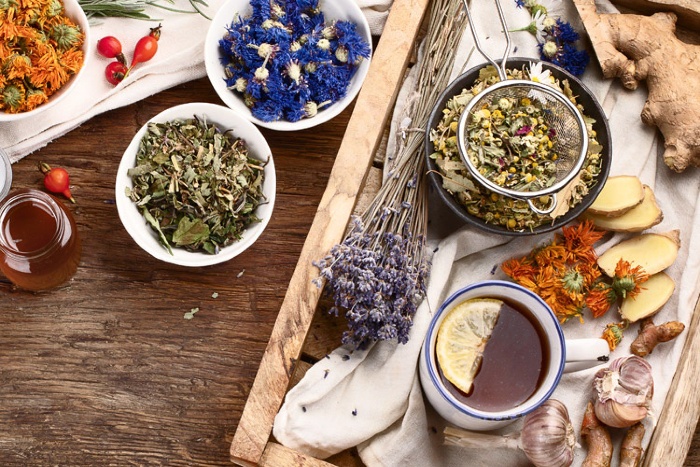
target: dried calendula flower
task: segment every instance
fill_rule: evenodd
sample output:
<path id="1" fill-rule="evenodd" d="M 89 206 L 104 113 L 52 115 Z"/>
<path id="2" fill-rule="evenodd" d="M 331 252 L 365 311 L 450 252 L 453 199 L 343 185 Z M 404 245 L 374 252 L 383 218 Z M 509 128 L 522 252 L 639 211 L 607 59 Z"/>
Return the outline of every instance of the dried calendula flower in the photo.
<path id="1" fill-rule="evenodd" d="M 135 166 L 127 171 L 133 182 L 133 188 L 126 188 L 126 195 L 138 205 L 146 220 L 158 234 L 161 242 L 172 254 L 171 245 L 194 251 L 203 251 L 214 254 L 224 247 L 240 239 L 243 231 L 251 224 L 259 221 L 255 214 L 257 207 L 266 201 L 263 191 L 264 167 L 266 163 L 251 157 L 244 141 L 196 116 L 192 119 L 180 119 L 162 123 L 150 123 L 138 149 Z"/>
<path id="2" fill-rule="evenodd" d="M 28 1 L 0 0 L 0 111 L 9 114 L 28 112 L 48 101 L 50 96 L 60 89 L 80 70 L 84 62 L 82 47 L 84 40 L 84 30 L 65 14 L 64 6 L 62 0 L 38 0 Z"/>

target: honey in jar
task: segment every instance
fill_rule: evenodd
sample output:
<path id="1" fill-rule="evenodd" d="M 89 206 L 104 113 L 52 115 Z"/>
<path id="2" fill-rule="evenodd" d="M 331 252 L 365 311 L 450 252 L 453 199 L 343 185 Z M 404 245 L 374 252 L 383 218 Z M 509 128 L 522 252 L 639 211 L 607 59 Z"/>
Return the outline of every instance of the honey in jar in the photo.
<path id="1" fill-rule="evenodd" d="M 7 278 L 20 288 L 35 291 L 53 288 L 64 283 L 76 272 L 81 252 L 81 244 L 75 222 L 71 214 L 59 200 L 44 192 L 32 189 L 21 189 L 13 192 L 0 203 L 0 269 Z"/>

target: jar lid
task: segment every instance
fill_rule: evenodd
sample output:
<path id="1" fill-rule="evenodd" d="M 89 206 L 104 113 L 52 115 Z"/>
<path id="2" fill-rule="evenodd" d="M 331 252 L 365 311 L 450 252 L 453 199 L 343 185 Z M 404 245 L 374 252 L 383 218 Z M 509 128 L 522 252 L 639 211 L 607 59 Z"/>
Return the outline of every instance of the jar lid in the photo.
<path id="1" fill-rule="evenodd" d="M 12 181 L 12 173 L 11 162 L 6 152 L 0 147 L 0 200 L 4 199 L 7 195 L 9 193 Z"/>

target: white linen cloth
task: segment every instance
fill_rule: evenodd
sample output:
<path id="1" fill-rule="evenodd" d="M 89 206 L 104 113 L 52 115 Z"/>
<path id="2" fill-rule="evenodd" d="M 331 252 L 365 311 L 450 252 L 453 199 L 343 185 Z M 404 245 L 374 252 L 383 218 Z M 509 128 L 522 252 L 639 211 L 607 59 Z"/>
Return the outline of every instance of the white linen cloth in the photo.
<path id="1" fill-rule="evenodd" d="M 80 78 L 79 88 L 64 97 L 60 103 L 34 116 L 16 121 L 0 123 L 0 147 L 5 149 L 13 162 L 43 147 L 98 114 L 139 101 L 168 88 L 205 76 L 204 57 L 204 42 L 210 21 L 202 15 L 174 12 L 151 6 L 146 11 L 153 19 L 158 17 L 159 21 L 147 21 L 119 18 L 103 18 L 99 24 L 91 26 L 92 41 L 96 44 L 101 37 L 112 35 L 121 41 L 124 53 L 130 62 L 133 49 L 138 39 L 149 33 L 149 28 L 162 24 L 161 36 L 156 54 L 150 61 L 137 65 L 125 80 L 115 87 L 107 82 L 103 70 L 112 59 L 105 58 L 96 53 L 87 60 L 85 72 Z M 356 0 L 365 14 L 373 34 L 380 34 L 392 0 Z M 207 16 L 212 17 L 225 0 L 207 0 L 207 7 L 201 7 Z M 192 8 L 186 0 L 177 0 L 174 6 L 188 11 Z"/>
<path id="2" fill-rule="evenodd" d="M 356 445 L 362 459 L 368 466 L 511 466 L 530 465 L 521 451 L 468 449 L 441 445 L 441 434 L 445 423 L 423 399 L 417 369 L 420 348 L 432 315 L 444 299 L 463 286 L 485 279 L 507 279 L 498 266 L 507 259 L 526 255 L 534 246 L 552 239 L 552 234 L 515 238 L 487 234 L 471 226 L 463 226 L 431 199 L 431 246 L 435 251 L 426 298 L 417 311 L 408 344 L 381 342 L 364 351 L 353 351 L 341 346 L 312 367 L 298 384 L 290 390 L 275 420 L 273 436 L 284 445 L 322 459 Z M 676 282 L 676 290 L 671 299 L 657 315 L 656 322 L 680 320 L 688 327 L 700 288 L 700 180 L 697 169 L 692 168 L 681 174 L 670 171 L 661 160 L 662 144 L 660 134 L 641 123 L 640 114 L 647 95 L 642 89 L 632 92 L 623 89 L 619 83 L 603 79 L 594 56 L 583 78 L 604 108 L 611 128 L 613 153 L 611 175 L 629 174 L 638 176 L 653 189 L 664 214 L 664 220 L 650 231 L 662 232 L 680 228 L 682 245 L 677 261 L 666 271 Z M 687 330 L 673 342 L 662 344 L 647 358 L 653 368 L 655 383 L 652 411 L 657 415 L 661 411 L 686 338 Z M 592 378 L 598 367 L 564 375 L 553 396 L 567 406 L 578 437 L 586 402 L 593 399 Z M 496 58 L 502 57 L 505 42 L 491 0 L 471 0 L 481 44 Z M 588 314 L 584 325 L 573 319 L 562 327 L 567 338 L 600 336 L 607 323 L 621 320 L 617 311 L 611 310 L 602 318 L 594 319 Z M 453 77 L 485 60 L 474 47 L 468 30 L 463 36 Z M 514 56 L 538 57 L 535 39 L 527 32 L 511 33 L 515 48 Z M 511 30 L 530 22 L 528 11 L 516 8 L 513 0 L 501 0 Z M 555 14 L 571 21 L 577 31 L 583 31 L 573 4 L 549 0 L 548 5 Z M 637 325 L 632 325 L 610 359 L 629 355 L 629 345 L 637 333 Z M 612 464 L 618 466 L 620 443 L 624 430 L 611 429 L 615 450 Z M 617 234 L 595 249 L 600 253 L 630 235 Z M 644 420 L 647 429 L 643 444 L 647 447 L 656 419 L 652 416 Z M 585 448 L 577 449 L 574 465 L 580 465 L 585 457 Z M 617 12 L 606 0 L 600 0 L 599 11 Z M 503 433 L 520 430 L 521 421 L 499 431 Z M 400 102 L 392 124 L 394 132 L 400 117 Z"/>

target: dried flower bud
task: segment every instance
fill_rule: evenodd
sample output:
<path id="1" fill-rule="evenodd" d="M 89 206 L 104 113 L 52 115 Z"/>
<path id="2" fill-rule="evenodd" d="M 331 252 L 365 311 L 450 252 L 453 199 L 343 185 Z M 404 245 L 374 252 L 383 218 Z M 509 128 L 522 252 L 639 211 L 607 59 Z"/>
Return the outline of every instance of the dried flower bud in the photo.
<path id="1" fill-rule="evenodd" d="M 310 101 L 305 104 L 304 109 L 307 117 L 312 117 L 316 115 L 318 111 L 318 106 L 315 102 L 311 101 Z"/>
<path id="2" fill-rule="evenodd" d="M 500 110 L 505 111 L 509 110 L 512 106 L 512 101 L 506 98 L 500 98 L 498 102 L 498 106 Z"/>
<path id="3" fill-rule="evenodd" d="M 335 27 L 333 26 L 328 26 L 322 29 L 321 33 L 322 37 L 329 40 L 335 39 L 337 37 Z"/>
<path id="4" fill-rule="evenodd" d="M 542 53 L 547 57 L 551 58 L 555 56 L 557 56 L 556 55 L 558 51 L 558 47 L 556 43 L 552 41 L 547 41 L 542 47 Z"/>
<path id="5" fill-rule="evenodd" d="M 241 78 L 236 79 L 234 87 L 235 90 L 242 93 L 245 92 L 248 83 L 246 79 L 241 77 Z"/>
<path id="6" fill-rule="evenodd" d="M 10 85 L 3 88 L 1 96 L 5 105 L 13 109 L 19 107 L 24 99 L 23 92 L 18 86 L 14 85 Z"/>
<path id="7" fill-rule="evenodd" d="M 298 86 L 301 75 L 302 69 L 298 62 L 290 61 L 286 67 L 287 74 Z"/>
<path id="8" fill-rule="evenodd" d="M 543 23 L 543 27 L 548 30 L 555 26 L 556 25 L 556 21 L 553 17 L 549 16 L 548 16 L 544 19 Z"/>
<path id="9" fill-rule="evenodd" d="M 263 43 L 258 46 L 257 47 L 258 56 L 259 56 L 264 59 L 269 57 L 274 51 L 274 46 L 270 44 L 267 43 Z"/>
<path id="10" fill-rule="evenodd" d="M 309 62 L 304 66 L 304 70 L 308 73 L 313 73 L 317 71 L 318 65 L 316 62 Z"/>
<path id="11" fill-rule="evenodd" d="M 336 50 L 335 55 L 338 60 L 343 63 L 347 63 L 349 54 L 348 49 L 342 46 L 338 46 Z"/>
<path id="12" fill-rule="evenodd" d="M 330 41 L 324 38 L 320 38 L 317 43 L 317 47 L 322 50 L 329 50 L 330 48 Z"/>
<path id="13" fill-rule="evenodd" d="M 264 82 L 269 76 L 269 71 L 267 68 L 260 66 L 262 67 L 257 68 L 255 72 L 255 80 L 262 82 Z"/>
<path id="14" fill-rule="evenodd" d="M 50 35 L 51 39 L 55 40 L 60 50 L 65 51 L 76 45 L 80 44 L 82 36 L 78 27 L 64 24 L 57 24 L 50 30 Z"/>

